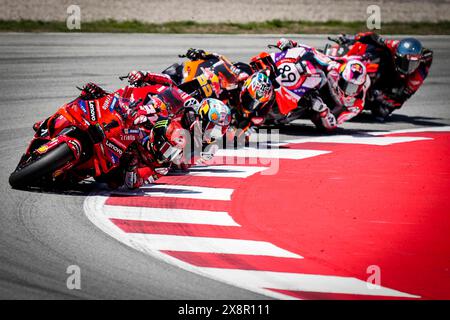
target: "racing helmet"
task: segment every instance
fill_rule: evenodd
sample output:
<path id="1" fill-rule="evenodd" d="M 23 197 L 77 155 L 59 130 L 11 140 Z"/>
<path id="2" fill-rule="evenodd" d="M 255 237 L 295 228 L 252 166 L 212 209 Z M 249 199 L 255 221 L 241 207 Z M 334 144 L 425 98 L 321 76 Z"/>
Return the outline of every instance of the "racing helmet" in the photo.
<path id="1" fill-rule="evenodd" d="M 265 73 L 260 71 L 255 73 L 246 80 L 243 85 L 240 94 L 240 98 L 242 110 L 245 114 L 249 114 L 260 110 L 269 103 L 273 100 L 274 94 L 274 90 L 273 85 L 269 78 Z"/>
<path id="2" fill-rule="evenodd" d="M 207 143 L 211 143 L 215 140 L 220 139 L 226 132 L 229 127 L 231 119 L 231 112 L 229 107 L 221 101 L 217 99 L 211 98 L 207 98 L 202 101 L 198 109 L 198 113 L 202 123 L 203 141 Z"/>
<path id="3" fill-rule="evenodd" d="M 366 80 L 367 73 L 365 65 L 361 61 L 354 59 L 350 59 L 339 68 L 339 73 L 338 88 L 345 96 L 349 96 L 353 97 L 359 94 L 363 88 L 364 84 Z"/>
<path id="4" fill-rule="evenodd" d="M 178 121 L 171 120 L 168 118 L 160 117 L 156 122 L 150 132 L 146 147 L 155 157 L 158 162 L 163 163 L 172 162 L 180 156 L 186 144 L 187 138 L 186 132 Z"/>
<path id="5" fill-rule="evenodd" d="M 422 55 L 423 47 L 420 41 L 414 38 L 405 38 L 399 42 L 395 54 L 395 63 L 397 70 L 403 74 L 410 74 L 416 70 L 419 67 Z"/>

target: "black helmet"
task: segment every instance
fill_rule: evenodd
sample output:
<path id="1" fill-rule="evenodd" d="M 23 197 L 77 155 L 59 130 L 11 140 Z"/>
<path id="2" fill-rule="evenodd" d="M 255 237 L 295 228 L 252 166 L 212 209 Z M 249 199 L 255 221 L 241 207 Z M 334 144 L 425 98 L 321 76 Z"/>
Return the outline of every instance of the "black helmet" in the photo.
<path id="1" fill-rule="evenodd" d="M 169 118 L 160 117 L 151 130 L 147 144 L 147 149 L 153 153 L 157 160 L 160 163 L 173 161 L 180 156 L 186 144 L 186 133 L 179 122 L 170 120 Z"/>
<path id="2" fill-rule="evenodd" d="M 410 74 L 416 70 L 420 64 L 420 61 L 422 57 L 423 46 L 422 46 L 421 42 L 414 38 L 405 38 L 399 42 L 395 55 L 395 61 L 396 67 L 398 71 L 404 74 Z"/>

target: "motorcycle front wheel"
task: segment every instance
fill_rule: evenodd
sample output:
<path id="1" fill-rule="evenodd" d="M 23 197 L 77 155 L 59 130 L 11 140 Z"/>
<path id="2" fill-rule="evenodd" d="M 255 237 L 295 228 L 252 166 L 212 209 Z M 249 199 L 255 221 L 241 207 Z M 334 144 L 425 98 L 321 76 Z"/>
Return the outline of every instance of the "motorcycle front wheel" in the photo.
<path id="1" fill-rule="evenodd" d="M 19 166 L 9 177 L 9 184 L 16 189 L 22 189 L 31 186 L 33 186 L 40 182 L 43 178 L 48 176 L 52 173 L 61 168 L 69 162 L 74 160 L 74 155 L 71 149 L 64 143 L 63 143 L 30 163 L 22 167 Z"/>

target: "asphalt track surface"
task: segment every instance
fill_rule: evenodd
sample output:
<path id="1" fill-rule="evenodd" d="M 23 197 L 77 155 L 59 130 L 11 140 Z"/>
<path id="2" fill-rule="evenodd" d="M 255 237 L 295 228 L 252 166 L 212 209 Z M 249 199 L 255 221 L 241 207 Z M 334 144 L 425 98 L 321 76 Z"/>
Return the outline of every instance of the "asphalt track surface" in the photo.
<path id="1" fill-rule="evenodd" d="M 111 34 L 0 34 L 0 106 L 2 113 L 0 120 L 1 202 L 0 229 L 0 299 L 52 299 L 56 298 L 107 299 L 266 299 L 267 297 L 192 273 L 153 258 L 122 244 L 104 233 L 88 220 L 83 211 L 83 203 L 91 187 L 65 194 L 11 190 L 7 180 L 32 136 L 32 124 L 54 112 L 56 108 L 77 95 L 76 87 L 91 80 L 110 90 L 124 86 L 117 77 L 135 69 L 159 71 L 178 60 L 177 55 L 192 47 L 204 48 L 227 55 L 233 60 L 247 61 L 249 57 L 265 49 L 265 45 L 276 41 L 276 36 L 157 35 Z M 429 77 L 421 90 L 389 122 L 381 124 L 373 123 L 366 117 L 347 124 L 341 133 L 350 134 L 378 130 L 382 131 L 430 126 L 450 125 L 449 99 L 450 69 L 450 37 L 422 37 L 424 45 L 434 50 L 435 58 Z M 68 290 L 66 286 L 66 270 L 69 265 L 79 265 L 82 273 L 82 290 Z M 303 122 L 282 131 L 282 140 L 316 134 L 309 123 Z M 323 47 L 325 36 L 302 36 L 301 41 L 314 46 Z"/>

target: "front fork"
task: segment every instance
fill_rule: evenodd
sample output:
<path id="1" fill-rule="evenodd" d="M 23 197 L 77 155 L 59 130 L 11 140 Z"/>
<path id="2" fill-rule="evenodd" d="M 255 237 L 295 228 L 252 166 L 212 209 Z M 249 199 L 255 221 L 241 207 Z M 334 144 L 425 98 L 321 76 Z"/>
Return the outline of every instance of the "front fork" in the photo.
<path id="1" fill-rule="evenodd" d="M 69 162 L 61 168 L 54 172 L 53 175 L 54 178 L 69 170 L 75 166 L 79 161 L 81 157 L 82 151 L 81 143 L 76 139 L 72 137 L 69 137 L 65 135 L 59 135 L 41 146 L 33 152 L 37 155 L 42 155 L 49 152 L 58 146 L 64 143 L 70 148 L 73 153 L 73 160 Z"/>

